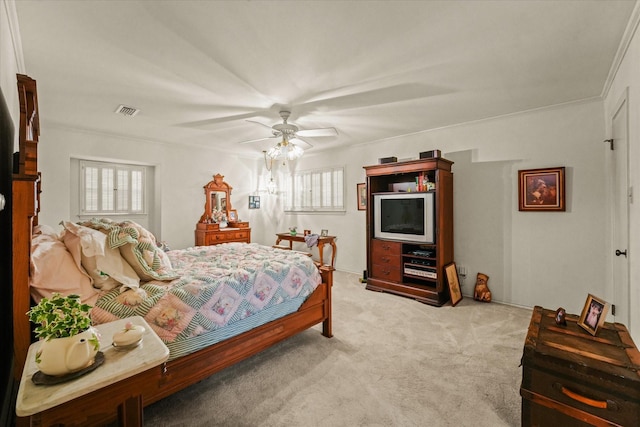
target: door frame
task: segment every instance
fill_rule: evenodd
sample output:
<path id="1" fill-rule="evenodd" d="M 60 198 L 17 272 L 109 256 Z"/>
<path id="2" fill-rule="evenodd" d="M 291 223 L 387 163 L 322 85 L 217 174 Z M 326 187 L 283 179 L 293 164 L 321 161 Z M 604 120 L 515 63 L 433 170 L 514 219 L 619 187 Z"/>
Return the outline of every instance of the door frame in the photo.
<path id="1" fill-rule="evenodd" d="M 626 136 L 626 151 L 625 155 L 626 169 L 626 192 L 627 190 L 625 214 L 627 218 L 626 223 L 626 231 L 628 238 L 626 247 L 627 255 L 624 260 L 627 264 L 626 273 L 626 291 L 628 299 L 626 309 L 628 316 L 628 322 L 631 322 L 631 305 L 630 301 L 631 295 L 631 253 L 629 249 L 631 245 L 630 236 L 630 202 L 628 197 L 628 193 L 630 186 L 629 151 L 630 153 L 630 124 L 629 87 L 626 87 L 615 104 L 608 119 L 609 133 L 609 138 L 613 138 L 613 123 L 615 118 L 624 107 L 626 115 L 626 123 L 624 123 Z M 620 305 L 620 301 L 615 301 L 616 291 L 616 285 L 614 281 L 615 264 L 618 257 L 613 254 L 617 247 L 615 239 L 617 238 L 614 233 L 617 204 L 614 198 L 616 191 L 615 187 L 616 183 L 614 173 L 617 171 L 616 164 L 615 144 L 612 151 L 607 144 L 609 177 L 608 181 L 609 195 L 609 236 L 607 256 L 608 274 L 610 284 L 607 288 L 607 291 L 613 304 Z M 613 321 L 619 321 L 614 317 Z"/>

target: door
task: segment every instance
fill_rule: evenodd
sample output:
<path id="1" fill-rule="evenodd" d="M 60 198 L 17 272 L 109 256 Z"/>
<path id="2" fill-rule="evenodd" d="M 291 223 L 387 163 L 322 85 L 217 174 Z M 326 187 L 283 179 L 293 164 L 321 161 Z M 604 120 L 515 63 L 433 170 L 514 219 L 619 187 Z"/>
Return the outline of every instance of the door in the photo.
<path id="1" fill-rule="evenodd" d="M 615 321 L 629 326 L 630 314 L 629 260 L 628 248 L 629 238 L 629 226 L 628 222 L 629 208 L 628 161 L 628 102 L 626 94 L 612 117 L 613 160 L 613 178 L 612 247 L 613 253 L 612 260 L 613 296 L 615 308 Z"/>

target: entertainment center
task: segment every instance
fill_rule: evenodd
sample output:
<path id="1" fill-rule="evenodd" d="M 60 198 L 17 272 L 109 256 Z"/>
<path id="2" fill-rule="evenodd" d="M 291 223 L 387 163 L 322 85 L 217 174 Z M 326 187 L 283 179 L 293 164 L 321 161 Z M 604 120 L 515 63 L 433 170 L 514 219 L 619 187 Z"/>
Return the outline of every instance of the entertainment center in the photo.
<path id="1" fill-rule="evenodd" d="M 409 297 L 434 306 L 443 306 L 449 299 L 449 291 L 443 267 L 453 262 L 453 175 L 451 171 L 452 162 L 442 158 L 423 159 L 366 166 L 367 204 L 366 218 L 367 236 L 367 272 L 366 289 Z"/>

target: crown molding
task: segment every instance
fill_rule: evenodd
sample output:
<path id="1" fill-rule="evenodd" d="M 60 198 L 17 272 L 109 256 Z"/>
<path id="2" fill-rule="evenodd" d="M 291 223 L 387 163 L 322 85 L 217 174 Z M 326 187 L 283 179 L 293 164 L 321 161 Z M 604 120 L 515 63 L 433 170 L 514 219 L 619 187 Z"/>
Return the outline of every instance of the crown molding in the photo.
<path id="1" fill-rule="evenodd" d="M 637 30 L 640 20 L 640 2 L 636 2 L 628 22 L 626 28 L 611 66 L 601 94 L 602 99 L 606 99 L 620 67 L 624 59 Z"/>
<path id="2" fill-rule="evenodd" d="M 4 6 L 14 52 L 16 65 L 18 73 L 23 74 L 27 74 L 25 65 L 19 25 L 18 17 L 15 5 L 15 0 L 1 0 Z"/>

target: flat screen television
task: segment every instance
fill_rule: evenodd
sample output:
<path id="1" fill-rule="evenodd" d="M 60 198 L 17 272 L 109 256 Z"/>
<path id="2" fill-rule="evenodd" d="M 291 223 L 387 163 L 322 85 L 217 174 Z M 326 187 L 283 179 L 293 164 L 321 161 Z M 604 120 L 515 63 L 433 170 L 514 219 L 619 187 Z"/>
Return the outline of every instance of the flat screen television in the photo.
<path id="1" fill-rule="evenodd" d="M 379 238 L 424 243 L 435 243 L 434 222 L 434 193 L 430 192 L 410 193 L 381 193 L 373 194 L 374 237 Z"/>

